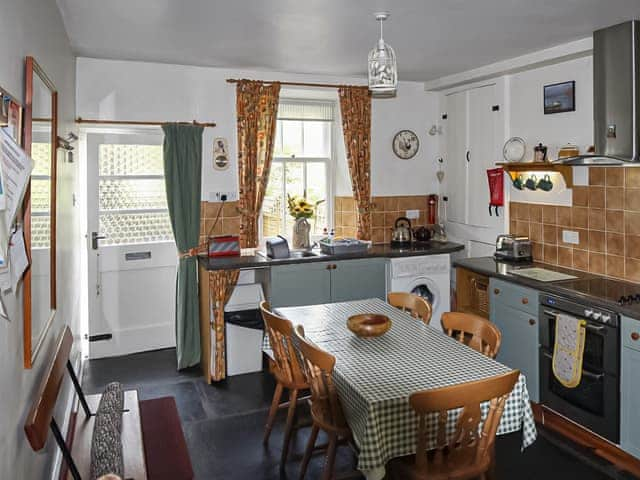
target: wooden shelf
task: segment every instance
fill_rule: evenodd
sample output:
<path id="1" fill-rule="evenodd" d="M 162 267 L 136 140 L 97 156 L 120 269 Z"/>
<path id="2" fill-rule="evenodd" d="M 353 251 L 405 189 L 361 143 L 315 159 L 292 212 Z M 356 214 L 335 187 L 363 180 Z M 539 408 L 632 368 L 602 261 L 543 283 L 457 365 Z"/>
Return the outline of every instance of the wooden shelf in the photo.
<path id="1" fill-rule="evenodd" d="M 510 176 L 514 180 L 520 174 L 527 172 L 537 172 L 541 171 L 552 172 L 557 172 L 561 174 L 565 181 L 567 188 L 573 188 L 573 170 L 571 165 L 557 164 L 546 162 L 531 162 L 509 163 L 502 162 L 496 164 L 503 168 Z"/>

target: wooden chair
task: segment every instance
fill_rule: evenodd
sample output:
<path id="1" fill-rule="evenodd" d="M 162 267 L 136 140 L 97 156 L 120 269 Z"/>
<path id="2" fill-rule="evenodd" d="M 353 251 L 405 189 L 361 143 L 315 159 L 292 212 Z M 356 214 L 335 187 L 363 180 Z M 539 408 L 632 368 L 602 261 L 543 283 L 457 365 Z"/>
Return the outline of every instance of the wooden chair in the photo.
<path id="1" fill-rule="evenodd" d="M 429 302 L 421 296 L 405 292 L 390 292 L 387 297 L 387 300 L 389 304 L 406 312 L 415 318 L 421 319 L 425 324 L 429 325 L 432 315 L 432 308 Z"/>
<path id="2" fill-rule="evenodd" d="M 445 333 L 477 351 L 491 358 L 495 358 L 499 351 L 501 343 L 501 332 L 493 323 L 486 319 L 477 315 L 458 312 L 447 312 L 442 315 L 441 322 L 443 329 Z"/>
<path id="3" fill-rule="evenodd" d="M 299 397 L 300 392 L 309 388 L 307 381 L 292 341 L 293 331 L 293 324 L 288 320 L 278 316 L 272 312 L 268 303 L 263 301 L 260 307 L 273 354 L 273 358 L 271 362 L 271 369 L 277 383 L 264 432 L 263 443 L 268 444 L 269 439 L 277 412 L 281 408 L 288 408 L 280 465 L 283 469 L 288 456 L 289 446 L 293 430 L 297 403 L 305 398 Z M 284 388 L 289 389 L 289 402 L 280 403 Z"/>
<path id="4" fill-rule="evenodd" d="M 418 417 L 417 440 L 416 454 L 394 459 L 386 465 L 391 479 L 467 480 L 474 479 L 487 480 L 493 476 L 494 448 L 496 434 L 504 408 L 506 400 L 516 384 L 520 372 L 516 370 L 503 375 L 457 385 L 413 393 L 408 400 Z M 463 408 L 456 422 L 455 433 L 451 436 L 447 436 L 447 427 L 448 411 Z M 428 416 L 437 415 L 436 448 L 427 450 L 428 439 L 435 436 L 429 430 Z M 485 402 L 489 402 L 489 411 L 481 428 L 481 405 Z"/>
<path id="5" fill-rule="evenodd" d="M 328 444 L 322 476 L 322 480 L 334 479 L 334 468 L 337 445 L 352 438 L 351 431 L 345 419 L 333 378 L 333 371 L 335 363 L 335 357 L 317 347 L 305 339 L 302 327 L 298 326 L 295 331 L 295 342 L 302 358 L 303 368 L 310 385 L 311 393 L 311 414 L 313 422 L 312 429 L 301 465 L 299 479 L 303 480 L 312 454 L 314 450 L 320 428 L 328 434 Z M 359 473 L 355 472 L 339 478 L 353 478 L 360 477 Z"/>

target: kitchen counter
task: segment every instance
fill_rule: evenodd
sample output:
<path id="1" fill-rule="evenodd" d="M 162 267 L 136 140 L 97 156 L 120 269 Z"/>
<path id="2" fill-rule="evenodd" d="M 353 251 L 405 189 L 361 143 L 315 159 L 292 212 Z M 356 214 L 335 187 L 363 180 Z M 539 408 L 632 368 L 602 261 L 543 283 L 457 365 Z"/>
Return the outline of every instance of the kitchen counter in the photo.
<path id="1" fill-rule="evenodd" d="M 416 242 L 409 247 L 403 248 L 392 247 L 388 244 L 373 245 L 367 251 L 361 252 L 337 255 L 331 255 L 320 253 L 316 255 L 304 257 L 294 257 L 282 259 L 271 259 L 259 254 L 227 257 L 199 257 L 200 265 L 207 270 L 249 269 L 258 268 L 267 268 L 271 266 L 293 264 L 371 258 L 391 258 L 446 254 L 456 252 L 464 249 L 463 245 L 451 242 L 428 242 L 420 243 Z"/>
<path id="2" fill-rule="evenodd" d="M 547 293 L 564 296 L 616 311 L 616 312 L 633 318 L 640 319 L 640 304 L 620 305 L 616 300 L 621 296 L 634 295 L 640 293 L 640 285 L 613 279 L 585 272 L 535 262 L 527 263 L 517 263 L 498 261 L 491 257 L 478 257 L 455 260 L 453 265 L 490 277 L 497 278 Z M 544 282 L 514 274 L 514 270 L 535 267 L 567 274 L 577 277 L 576 279 Z"/>

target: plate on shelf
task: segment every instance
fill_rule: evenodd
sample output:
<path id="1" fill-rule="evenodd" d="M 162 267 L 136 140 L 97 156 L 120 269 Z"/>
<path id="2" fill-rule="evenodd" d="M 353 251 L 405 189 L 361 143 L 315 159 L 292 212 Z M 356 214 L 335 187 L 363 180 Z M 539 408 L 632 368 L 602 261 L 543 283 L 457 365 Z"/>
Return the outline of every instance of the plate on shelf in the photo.
<path id="1" fill-rule="evenodd" d="M 515 163 L 522 162 L 525 156 L 526 152 L 526 144 L 524 140 L 520 137 L 511 137 L 505 144 L 503 148 L 503 156 L 506 162 Z"/>

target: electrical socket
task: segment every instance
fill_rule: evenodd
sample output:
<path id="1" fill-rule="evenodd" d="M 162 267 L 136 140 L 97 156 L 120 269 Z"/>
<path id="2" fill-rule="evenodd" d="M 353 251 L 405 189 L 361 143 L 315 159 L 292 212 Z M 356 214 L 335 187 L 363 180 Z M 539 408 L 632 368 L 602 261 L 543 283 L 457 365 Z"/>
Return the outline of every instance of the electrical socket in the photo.
<path id="1" fill-rule="evenodd" d="M 209 202 L 220 202 L 224 201 L 228 202 L 237 200 L 237 195 L 235 192 L 225 191 L 221 191 L 217 192 L 209 192 Z"/>
<path id="2" fill-rule="evenodd" d="M 408 219 L 418 219 L 419 217 L 419 210 L 406 210 L 405 214 Z"/>
<path id="3" fill-rule="evenodd" d="M 563 243 L 575 244 L 579 244 L 579 232 L 567 230 L 563 230 L 562 233 L 562 237 Z"/>

